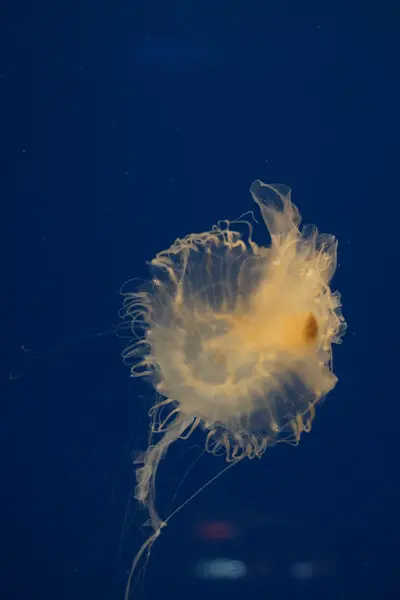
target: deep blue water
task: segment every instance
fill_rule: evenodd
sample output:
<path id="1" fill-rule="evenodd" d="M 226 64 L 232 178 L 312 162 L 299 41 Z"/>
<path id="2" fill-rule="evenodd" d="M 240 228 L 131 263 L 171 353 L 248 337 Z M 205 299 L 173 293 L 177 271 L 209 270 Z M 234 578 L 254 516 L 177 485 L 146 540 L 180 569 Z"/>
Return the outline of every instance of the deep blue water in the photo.
<path id="1" fill-rule="evenodd" d="M 130 563 L 144 536 L 140 526 L 146 517 L 131 500 L 135 477 L 131 458 L 146 447 L 149 406 L 154 399 L 150 386 L 131 378 L 120 357 L 125 342 L 116 335 L 121 285 L 130 278 L 148 276 L 146 262 L 181 235 L 206 230 L 219 219 L 236 217 L 252 208 L 248 189 L 253 179 L 289 184 L 305 221 L 339 237 L 339 267 L 332 285 L 342 293 L 343 309 L 349 328 L 342 346 L 335 347 L 334 368 L 340 382 L 318 411 L 313 430 L 296 449 L 282 445 L 268 451 L 262 461 L 242 462 L 211 485 L 177 515 L 153 549 L 141 592 L 143 598 L 307 598 L 399 598 L 398 365 L 398 326 L 396 294 L 399 274 L 397 184 L 399 79 L 395 38 L 400 22 L 395 2 L 235 2 L 224 0 L 116 2 L 10 4 L 4 9 L 0 26 L 1 222 L 2 358 L 1 412 L 2 470 L 1 599 L 121 599 Z M 158 508 L 164 516 L 222 468 L 224 460 L 204 455 L 195 463 L 173 502 L 173 496 L 186 470 L 201 453 L 203 440 L 200 434 L 171 451 L 160 467 Z"/>

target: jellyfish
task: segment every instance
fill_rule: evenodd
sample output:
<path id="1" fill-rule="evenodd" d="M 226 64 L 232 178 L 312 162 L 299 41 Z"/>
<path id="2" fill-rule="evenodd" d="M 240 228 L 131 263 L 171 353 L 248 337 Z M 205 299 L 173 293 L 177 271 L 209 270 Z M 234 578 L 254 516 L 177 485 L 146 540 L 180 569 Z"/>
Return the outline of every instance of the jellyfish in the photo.
<path id="1" fill-rule="evenodd" d="M 253 223 L 243 220 L 218 222 L 211 230 L 177 239 L 171 247 L 158 253 L 150 263 L 151 279 L 134 292 L 124 291 L 123 317 L 129 320 L 134 338 L 124 352 L 124 360 L 130 364 L 132 377 L 148 377 L 156 391 L 155 401 L 149 412 L 151 420 L 149 446 L 142 456 L 136 472 L 135 498 L 147 508 L 153 533 L 134 561 L 134 568 L 141 553 L 149 548 L 169 519 L 161 519 L 155 506 L 157 470 L 170 445 L 179 439 L 187 439 L 198 427 L 204 431 L 205 448 L 210 454 L 224 455 L 228 463 L 234 464 L 245 458 L 261 458 L 268 447 L 283 441 L 297 445 L 303 432 L 310 432 L 318 403 L 336 386 L 337 379 L 332 369 L 332 344 L 339 344 L 346 329 L 339 292 L 330 290 L 330 282 L 337 266 L 337 239 L 332 235 L 319 233 L 315 225 L 300 227 L 301 215 L 291 200 L 291 189 L 281 184 L 266 184 L 257 179 L 249 189 L 270 235 L 269 245 L 259 245 L 253 238 Z"/>

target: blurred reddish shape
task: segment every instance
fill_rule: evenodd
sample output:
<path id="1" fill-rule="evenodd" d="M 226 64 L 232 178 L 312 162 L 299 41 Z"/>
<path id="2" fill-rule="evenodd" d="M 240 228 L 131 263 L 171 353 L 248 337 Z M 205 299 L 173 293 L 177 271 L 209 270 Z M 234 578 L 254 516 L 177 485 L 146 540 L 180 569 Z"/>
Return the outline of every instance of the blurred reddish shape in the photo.
<path id="1" fill-rule="evenodd" d="M 236 537 L 237 533 L 235 526 L 231 523 L 227 521 L 205 521 L 199 522 L 196 526 L 196 533 L 197 537 L 203 540 L 216 541 L 227 541 L 232 539 Z"/>

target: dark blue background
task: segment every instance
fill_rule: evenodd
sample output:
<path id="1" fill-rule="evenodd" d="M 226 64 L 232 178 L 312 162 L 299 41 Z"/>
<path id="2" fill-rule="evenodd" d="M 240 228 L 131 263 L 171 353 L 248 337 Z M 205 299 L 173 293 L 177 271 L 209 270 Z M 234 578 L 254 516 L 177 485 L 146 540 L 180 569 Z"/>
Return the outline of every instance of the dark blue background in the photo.
<path id="1" fill-rule="evenodd" d="M 248 188 L 254 178 L 289 184 L 305 219 L 339 238 L 339 268 L 333 283 L 341 292 L 349 329 L 342 346 L 336 348 L 334 366 L 340 382 L 319 410 L 312 433 L 303 437 L 298 449 L 280 446 L 267 452 L 262 461 L 245 461 L 216 481 L 178 514 L 153 549 L 142 592 L 144 598 L 290 598 L 395 598 L 399 595 L 398 368 L 398 326 L 396 293 L 398 286 L 398 128 L 399 82 L 395 40 L 400 22 L 395 3 L 356 1 L 322 2 L 198 0 L 55 3 L 28 5 L 16 2 L 2 9 L 0 83 L 2 350 L 1 428 L 2 458 L 1 491 L 1 599 L 121 599 L 130 562 L 144 536 L 139 527 L 145 517 L 131 500 L 134 476 L 131 458 L 146 445 L 151 388 L 131 379 L 120 358 L 124 342 L 115 335 L 122 284 L 131 277 L 147 277 L 146 261 L 181 235 L 207 229 L 220 218 L 234 218 L 252 208 Z M 197 436 L 172 451 L 161 465 L 158 483 L 160 513 L 167 516 L 179 481 L 201 451 L 202 437 Z M 193 569 L 199 560 L 222 556 L 245 562 L 249 576 L 237 582 L 201 580 Z M 223 459 L 201 456 L 182 485 L 175 507 L 224 466 Z M 301 561 L 314 565 L 315 577 L 303 582 L 292 576 L 293 565 Z M 232 535 L 206 535 L 206 522 L 223 522 Z"/>

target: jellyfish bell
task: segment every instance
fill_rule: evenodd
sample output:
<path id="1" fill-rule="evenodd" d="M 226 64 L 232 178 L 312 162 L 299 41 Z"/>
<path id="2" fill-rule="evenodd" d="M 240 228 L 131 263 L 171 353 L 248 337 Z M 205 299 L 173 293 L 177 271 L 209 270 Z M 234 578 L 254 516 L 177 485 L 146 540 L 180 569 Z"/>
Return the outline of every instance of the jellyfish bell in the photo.
<path id="1" fill-rule="evenodd" d="M 155 477 L 159 463 L 172 442 L 189 436 L 199 426 L 205 430 L 205 448 L 211 453 L 224 453 L 228 462 L 235 462 L 245 457 L 260 458 L 268 446 L 281 441 L 297 444 L 303 431 L 310 431 L 317 403 L 336 385 L 337 378 L 332 371 L 332 344 L 340 342 L 347 326 L 341 312 L 340 293 L 331 291 L 329 284 L 337 266 L 337 241 L 333 235 L 319 234 L 315 226 L 299 228 L 301 217 L 286 186 L 265 184 L 257 179 L 250 190 L 270 234 L 270 246 L 261 246 L 252 239 L 252 227 L 249 223 L 246 233 L 236 231 L 235 222 L 223 221 L 208 231 L 177 239 L 171 247 L 158 253 L 150 264 L 153 279 L 141 289 L 125 293 L 123 317 L 130 320 L 136 336 L 124 353 L 124 359 L 130 363 L 132 376 L 149 376 L 160 398 L 151 408 L 151 442 L 137 471 L 136 498 L 148 508 L 155 539 L 166 522 L 160 519 L 155 507 Z"/>

